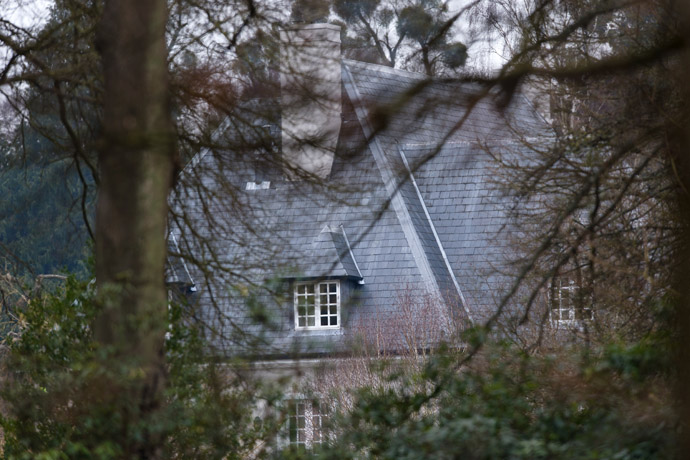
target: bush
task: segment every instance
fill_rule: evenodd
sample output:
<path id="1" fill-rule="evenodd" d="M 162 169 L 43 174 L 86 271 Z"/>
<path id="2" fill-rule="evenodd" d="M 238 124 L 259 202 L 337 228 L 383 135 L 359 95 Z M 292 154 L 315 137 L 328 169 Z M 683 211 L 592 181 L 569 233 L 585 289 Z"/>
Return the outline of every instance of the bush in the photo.
<path id="1" fill-rule="evenodd" d="M 638 358 L 653 355 L 653 350 L 642 351 L 640 343 L 628 348 L 611 347 L 601 351 L 597 356 L 581 355 L 578 349 L 561 349 L 549 355 L 530 356 L 503 343 L 484 344 L 481 354 L 460 366 L 466 353 L 447 349 L 431 356 L 423 369 L 415 373 L 392 375 L 392 385 L 355 389 L 353 411 L 339 413 L 331 417 L 331 441 L 313 454 L 321 458 L 357 458 L 404 459 L 437 458 L 487 459 L 500 458 L 523 459 L 555 458 L 580 459 L 665 459 L 674 457 L 678 423 L 672 407 L 668 368 L 650 367 L 648 360 Z M 640 370 L 631 374 L 631 367 L 638 365 Z M 648 342 L 647 347 L 658 347 L 658 343 Z M 613 365 L 623 361 L 625 366 Z"/>
<path id="2" fill-rule="evenodd" d="M 93 339 L 91 325 L 97 311 L 93 290 L 86 284 L 70 277 L 59 292 L 52 294 L 43 293 L 29 303 L 20 314 L 19 332 L 5 341 L 3 362 L 5 380 L 2 387 L 4 444 L 5 459 L 100 459 L 123 458 L 123 447 L 144 436 L 162 436 L 167 440 L 161 458 L 188 458 L 203 459 L 240 458 L 251 452 L 258 452 L 275 431 L 275 424 L 268 419 L 255 423 L 252 414 L 262 390 L 258 385 L 237 376 L 231 363 L 215 363 L 204 357 L 205 345 L 196 327 L 184 320 L 180 304 L 170 306 L 170 328 L 166 343 L 167 373 L 168 382 L 164 404 L 150 416 L 137 423 L 128 422 L 140 410 L 129 396 L 132 385 L 137 379 L 137 368 L 129 361 L 98 345 Z M 102 394 L 117 392 L 116 407 L 104 407 Z"/>

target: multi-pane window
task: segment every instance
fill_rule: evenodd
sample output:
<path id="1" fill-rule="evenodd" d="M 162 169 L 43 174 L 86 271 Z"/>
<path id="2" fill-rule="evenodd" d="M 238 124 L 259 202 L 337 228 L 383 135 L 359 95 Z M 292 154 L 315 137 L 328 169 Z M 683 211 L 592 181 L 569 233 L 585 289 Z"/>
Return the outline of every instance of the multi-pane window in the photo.
<path id="1" fill-rule="evenodd" d="M 290 407 L 288 424 L 289 426 L 289 443 L 299 447 L 310 448 L 317 444 L 324 442 L 324 429 L 326 418 L 321 405 L 318 401 L 310 400 L 292 400 Z"/>
<path id="2" fill-rule="evenodd" d="M 315 283 L 297 283 L 295 286 L 294 296 L 295 314 L 295 326 L 299 329 L 340 328 L 340 286 L 339 281 L 335 281 L 327 281 Z"/>
<path id="3" fill-rule="evenodd" d="M 571 280 L 555 279 L 552 284 L 549 294 L 549 301 L 552 320 L 561 323 L 571 323 L 593 319 L 593 311 L 590 303 L 587 302 L 577 284 Z"/>

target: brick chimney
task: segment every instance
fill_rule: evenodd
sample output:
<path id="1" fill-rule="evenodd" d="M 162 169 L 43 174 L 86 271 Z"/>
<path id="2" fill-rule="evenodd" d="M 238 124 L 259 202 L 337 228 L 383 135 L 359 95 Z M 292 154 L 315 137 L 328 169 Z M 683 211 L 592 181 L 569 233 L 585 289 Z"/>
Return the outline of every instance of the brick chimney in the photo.
<path id="1" fill-rule="evenodd" d="M 319 23 L 298 26 L 281 32 L 281 40 L 280 71 L 282 117 L 281 115 L 282 154 L 288 170 L 297 168 L 323 179 L 327 178 L 331 171 L 341 124 L 341 67 L 340 26 Z M 295 179 L 294 171 L 288 171 L 288 177 Z"/>

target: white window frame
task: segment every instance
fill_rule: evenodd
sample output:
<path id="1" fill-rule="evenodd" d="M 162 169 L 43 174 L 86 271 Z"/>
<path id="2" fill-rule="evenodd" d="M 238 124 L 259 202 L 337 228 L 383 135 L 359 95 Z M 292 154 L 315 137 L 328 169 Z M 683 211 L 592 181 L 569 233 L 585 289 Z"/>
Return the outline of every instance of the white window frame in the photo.
<path id="1" fill-rule="evenodd" d="M 311 330 L 340 329 L 341 325 L 341 286 L 339 280 L 327 280 L 318 282 L 295 282 L 293 303 L 294 309 L 294 322 L 296 330 Z M 312 294 L 314 299 L 313 308 L 313 315 L 309 315 L 309 304 L 305 302 L 307 310 L 304 315 L 300 315 L 301 304 L 299 300 L 308 298 Z M 326 317 L 329 324 L 332 318 L 336 318 L 336 324 L 321 325 L 321 319 Z M 326 296 L 326 313 L 322 313 L 322 302 L 323 296 Z M 330 298 L 334 293 L 337 301 L 333 303 Z M 327 292 L 321 293 L 321 286 L 326 286 Z M 309 318 L 314 318 L 314 325 L 309 325 Z M 331 292 L 329 288 L 335 284 L 335 293 Z M 335 314 L 331 312 L 331 306 L 335 306 L 336 312 Z M 305 320 L 303 325 L 300 325 L 300 318 Z M 309 293 L 309 287 L 313 287 L 313 293 Z"/>
<path id="2" fill-rule="evenodd" d="M 324 408 L 325 407 L 320 401 L 312 399 L 292 399 L 288 401 L 287 439 L 286 440 L 289 445 L 303 448 L 309 450 L 315 446 L 325 443 L 326 439 L 325 426 L 328 416 Z"/>
<path id="3" fill-rule="evenodd" d="M 575 303 L 574 297 L 581 288 L 572 280 L 557 279 L 552 280 L 552 284 L 548 292 L 548 301 L 549 313 L 552 323 L 559 325 L 577 325 L 584 321 L 590 321 L 594 319 L 594 312 L 592 306 L 586 307 L 583 305 L 581 308 L 583 317 L 578 319 L 577 316 L 578 307 Z M 589 317 L 584 317 L 586 311 L 589 311 Z"/>

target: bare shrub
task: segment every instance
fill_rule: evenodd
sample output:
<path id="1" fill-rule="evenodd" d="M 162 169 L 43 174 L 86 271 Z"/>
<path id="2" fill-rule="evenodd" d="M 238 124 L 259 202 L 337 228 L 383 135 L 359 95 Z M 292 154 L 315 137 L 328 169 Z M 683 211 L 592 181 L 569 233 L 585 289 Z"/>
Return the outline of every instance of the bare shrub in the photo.
<path id="1" fill-rule="evenodd" d="M 426 292 L 416 291 L 409 286 L 398 295 L 393 304 L 397 311 L 393 318 L 383 318 L 379 315 L 355 322 L 351 334 L 352 340 L 350 356 L 325 361 L 310 380 L 303 385 L 314 398 L 319 400 L 332 411 L 348 412 L 354 408 L 357 391 L 401 391 L 397 377 L 421 372 L 426 361 L 442 343 L 460 347 L 458 319 L 449 303 Z M 422 386 L 429 384 L 420 379 Z"/>

